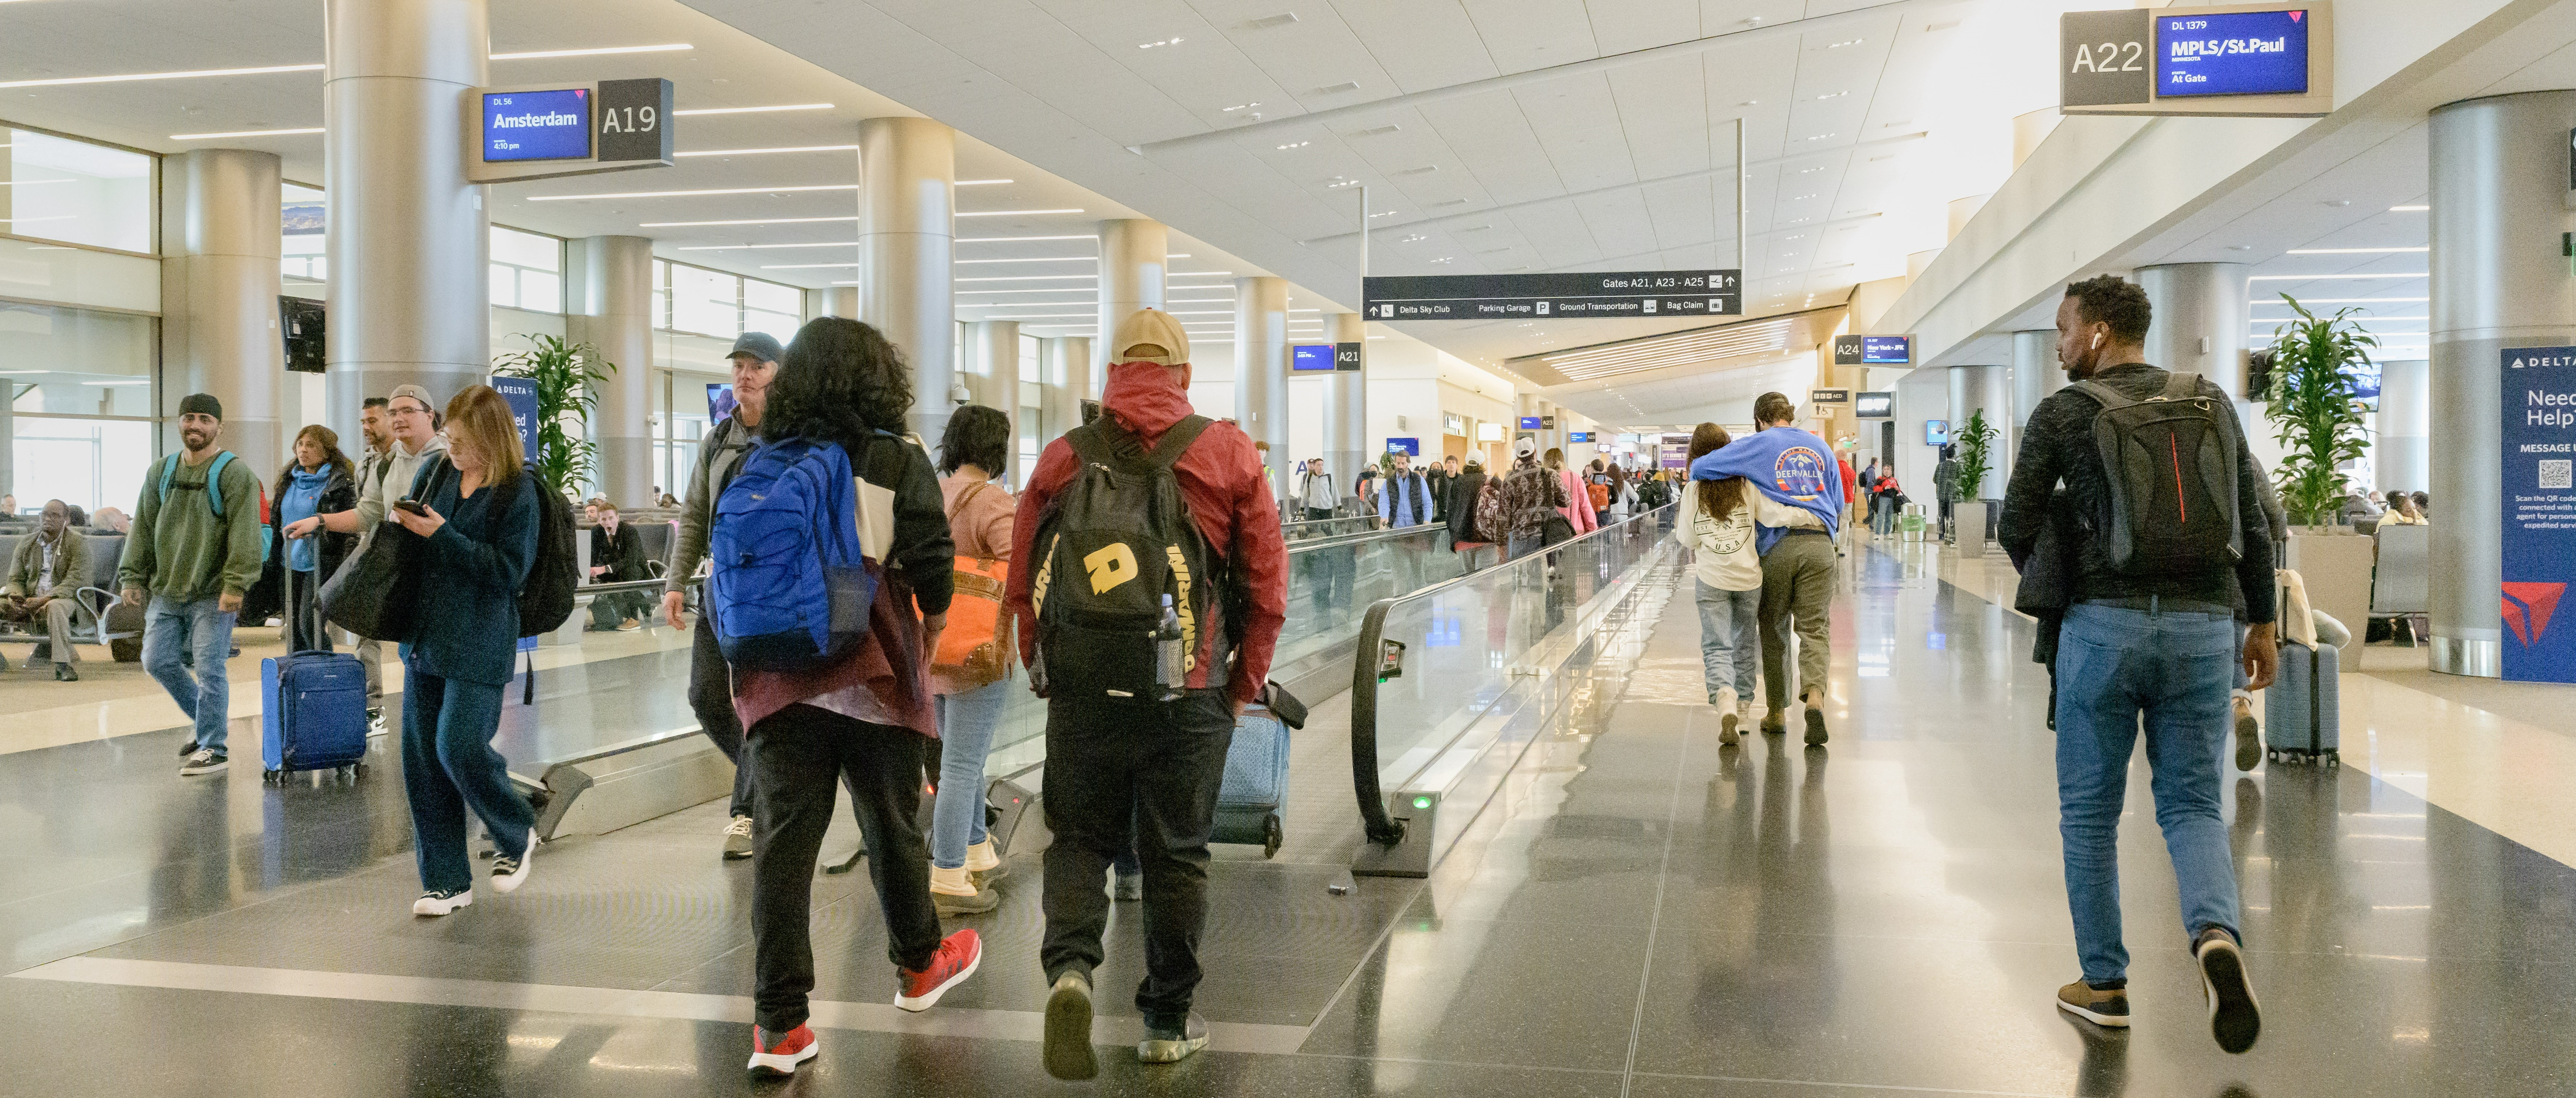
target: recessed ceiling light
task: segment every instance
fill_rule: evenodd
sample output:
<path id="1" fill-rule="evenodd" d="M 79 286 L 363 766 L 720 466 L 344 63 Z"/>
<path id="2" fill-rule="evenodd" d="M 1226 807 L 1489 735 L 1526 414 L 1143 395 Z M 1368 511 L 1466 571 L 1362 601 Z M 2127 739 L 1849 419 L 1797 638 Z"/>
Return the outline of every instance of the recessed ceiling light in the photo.
<path id="1" fill-rule="evenodd" d="M 1142 50 L 1147 50 L 1179 44 L 1184 40 L 1179 35 L 1169 38 L 1140 44 L 1136 47 Z"/>
<path id="2" fill-rule="evenodd" d="M 958 180 L 954 182 L 954 186 L 1006 185 L 1016 181 L 1006 178 L 1000 179 L 986 179 Z"/>
<path id="3" fill-rule="evenodd" d="M 1221 113 L 1230 113 L 1260 107 L 1261 103 L 1257 101 L 1221 108 Z"/>
<path id="4" fill-rule="evenodd" d="M 856 151 L 860 146 L 851 145 L 833 145 L 681 151 L 674 153 L 675 158 L 780 154 L 831 151 Z M 280 131 L 285 132 L 303 132 L 299 131 Z"/>
<path id="5" fill-rule="evenodd" d="M 835 105 L 831 103 L 805 103 L 758 106 L 681 109 L 672 111 L 673 116 L 700 116 L 799 111 L 832 109 Z"/>
<path id="6" fill-rule="evenodd" d="M 2422 205 L 2399 205 L 2390 207 L 2390 212 L 2425 212 L 2430 210 L 2429 205 Z"/>
<path id="7" fill-rule="evenodd" d="M 681 246 L 674 249 L 680 251 L 719 251 L 742 250 L 793 249 L 840 247 L 857 247 L 860 242 L 854 240 L 845 242 L 818 242 L 763 244 L 745 244 L 705 246 Z"/>
<path id="8" fill-rule="evenodd" d="M 1814 98 L 1818 101 L 1823 101 L 1846 96 L 1852 93 L 1847 90 L 1817 96 Z"/>
<path id="9" fill-rule="evenodd" d="M 2350 200 L 2322 200 L 2322 203 L 2331 207 L 2347 207 L 2351 205 Z"/>
<path id="10" fill-rule="evenodd" d="M 228 69 L 174 71 L 166 72 L 54 78 L 0 82 L 0 88 L 56 86 L 210 77 L 237 76 L 320 71 L 325 67 L 320 64 L 306 64 Z"/>
<path id="11" fill-rule="evenodd" d="M 1001 210 L 991 211 L 957 211 L 951 216 L 958 217 L 977 217 L 1060 214 L 1077 214 L 1085 212 L 1082 208 L 1055 208 L 1050 209 Z"/>
<path id="12" fill-rule="evenodd" d="M 2430 250 L 2426 247 L 2360 247 L 2356 248 L 2333 248 L 2289 249 L 2286 254 L 2295 255 L 2343 254 L 2371 254 L 2424 253 Z"/>
<path id="13" fill-rule="evenodd" d="M 226 132 L 169 135 L 171 140 L 202 140 L 252 137 L 319 134 L 325 132 L 322 127 L 232 131 Z"/>
<path id="14" fill-rule="evenodd" d="M 650 45 L 567 49 L 489 54 L 489 60 L 495 61 L 608 55 L 640 53 L 686 51 L 693 48 L 688 42 Z"/>
<path id="15" fill-rule="evenodd" d="M 1826 133 L 1800 139 L 1803 141 L 1819 141 L 1838 136 L 1836 133 Z"/>
<path id="16" fill-rule="evenodd" d="M 957 243 L 1012 242 L 1072 240 L 1097 240 L 1096 234 L 1074 234 L 1069 235 L 1019 236 L 972 238 L 955 238 Z"/>
<path id="17" fill-rule="evenodd" d="M 1826 49 L 1837 49 L 1864 42 L 1865 38 L 1855 38 L 1827 44 Z"/>
<path id="18" fill-rule="evenodd" d="M 1311 141 L 1300 141 L 1296 142 L 1284 144 L 1275 146 L 1275 149 L 1283 151 L 1307 147 L 1311 145 Z"/>
<path id="19" fill-rule="evenodd" d="M 838 222 L 854 222 L 859 219 L 855 216 L 832 216 L 828 217 L 770 218 L 640 223 L 638 227 L 688 227 Z"/>
<path id="20" fill-rule="evenodd" d="M 1437 165 L 1425 165 L 1400 170 L 1397 174 L 1423 174 L 1436 172 L 1440 170 Z"/>
<path id="21" fill-rule="evenodd" d="M 1354 179 L 1343 179 L 1342 181 L 1326 183 L 1326 189 L 1340 189 L 1360 185 L 1361 181 Z"/>
<path id="22" fill-rule="evenodd" d="M 858 184 L 834 184 L 781 187 L 751 187 L 635 192 L 605 192 L 563 195 L 528 196 L 527 201 L 557 201 L 636 198 L 702 196 L 737 194 L 776 194 L 792 192 L 838 191 L 860 189 Z"/>

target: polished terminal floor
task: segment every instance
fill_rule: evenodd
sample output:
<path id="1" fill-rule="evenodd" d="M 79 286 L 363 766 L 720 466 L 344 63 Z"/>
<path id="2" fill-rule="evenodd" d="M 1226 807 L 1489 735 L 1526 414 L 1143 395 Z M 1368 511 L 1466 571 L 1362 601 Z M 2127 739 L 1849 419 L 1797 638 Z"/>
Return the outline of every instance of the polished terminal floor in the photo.
<path id="1" fill-rule="evenodd" d="M 408 824 L 393 758 L 356 783 L 264 788 L 252 767 L 199 783 L 175 779 L 175 729 L 0 754 L 0 970 L 0 1089 L 14 1094 L 685 1095 L 736 1093 L 1323 1095 L 2542 1095 L 2576 1089 L 2576 873 L 2396 783 L 2444 785 L 2444 763 L 2376 776 L 2377 732 L 2344 769 L 2271 767 L 2226 781 L 2254 974 L 2267 1011 L 2262 1043 L 2240 1058 L 2214 1048 L 2176 921 L 2173 885 L 2139 769 L 2121 842 L 2137 1028 L 2102 1032 L 2055 1012 L 2050 995 L 2076 972 L 2060 874 L 2045 674 L 2027 661 L 2029 624 L 1975 593 L 1991 586 L 1914 546 L 1855 552 L 1835 619 L 1831 746 L 1811 750 L 1775 737 L 1723 749 L 1702 691 L 1688 574 L 1667 560 L 1607 629 L 1571 705 L 1430 880 L 1362 879 L 1346 898 L 1324 888 L 1354 843 L 1339 697 L 1299 741 L 1290 844 L 1270 863 L 1248 848 L 1219 847 L 1200 1008 L 1218 1026 L 1210 1053 L 1150 1071 L 1112 1055 L 1098 1084 L 1057 1084 L 1038 1065 L 1037 856 L 1042 827 L 1023 833 L 1001 911 L 967 919 L 989 942 L 984 970 L 926 1015 L 895 1012 L 878 919 L 863 877 L 816 877 L 822 1056 L 785 1085 L 746 1078 L 749 871 L 715 859 L 720 803 L 543 850 L 529 887 L 442 920 L 413 919 Z M 668 706 L 640 700 L 673 657 L 649 652 L 596 663 L 580 685 L 585 720 L 661 720 Z M 1133 905 L 1121 905 L 1102 982 L 1102 1043 L 1134 1038 L 1123 1004 L 1141 969 Z M 2347 692 L 2388 713 L 2398 704 L 2356 674 Z M 2442 701 L 2467 738 L 2504 734 Z M 856 842 L 845 823 L 824 849 L 836 859 Z M 2507 796 L 2466 810 L 2515 819 Z"/>

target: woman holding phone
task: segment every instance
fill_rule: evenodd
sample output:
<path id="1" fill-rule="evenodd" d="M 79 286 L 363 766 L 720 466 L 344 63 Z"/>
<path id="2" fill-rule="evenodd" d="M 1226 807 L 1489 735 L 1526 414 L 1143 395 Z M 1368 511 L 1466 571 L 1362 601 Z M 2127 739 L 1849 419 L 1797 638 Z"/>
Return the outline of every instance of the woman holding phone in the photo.
<path id="1" fill-rule="evenodd" d="M 526 470 L 520 436 L 507 403 L 489 386 L 473 385 L 458 393 L 446 406 L 448 452 L 424 465 L 407 494 L 387 514 L 420 540 L 411 559 L 421 592 L 436 592 L 437 612 L 420 614 L 403 647 L 407 676 L 402 727 L 405 784 L 416 832 L 416 856 L 424 892 L 413 908 L 415 915 L 442 916 L 473 902 L 471 863 L 467 851 L 466 812 L 470 808 L 494 837 L 493 887 L 504 894 L 524 883 L 535 843 L 533 810 L 509 782 L 503 758 L 490 746 L 513 670 L 519 631 L 517 594 L 536 557 L 541 483 Z"/>

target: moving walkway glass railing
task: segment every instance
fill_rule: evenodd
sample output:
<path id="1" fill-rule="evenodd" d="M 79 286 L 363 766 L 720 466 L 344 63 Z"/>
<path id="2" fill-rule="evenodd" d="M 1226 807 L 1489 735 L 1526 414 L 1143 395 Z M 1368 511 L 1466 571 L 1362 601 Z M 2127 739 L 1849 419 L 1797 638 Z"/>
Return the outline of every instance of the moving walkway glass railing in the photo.
<path id="1" fill-rule="evenodd" d="M 1474 816 L 1526 743 L 1534 721 L 1516 719 L 1552 709 L 1553 671 L 1588 638 L 1655 557 L 1675 511 L 1668 506 L 1448 582 L 1428 586 L 1369 605 L 1359 629 L 1361 658 L 1352 678 L 1352 757 L 1358 805 L 1370 841 L 1380 847 L 1413 846 L 1411 860 L 1425 869 L 1449 836 Z M 1418 825 L 1437 817 L 1440 836 L 1407 833 L 1407 819 Z"/>
<path id="2" fill-rule="evenodd" d="M 1353 644 L 1371 603 L 1408 594 L 1461 576 L 1474 561 L 1450 550 L 1447 527 L 1435 524 L 1384 530 L 1367 530 L 1372 519 L 1322 521 L 1356 523 L 1360 532 L 1290 542 L 1287 615 L 1272 663 L 1274 679 L 1287 680 L 1287 670 Z M 1044 761 L 1045 701 L 1022 689 L 1014 691 L 1004 712 L 986 772 L 996 776 L 1012 774 Z M 1312 704 L 1323 699 L 1311 695 L 1302 699 Z"/>
<path id="3" fill-rule="evenodd" d="M 1369 532 L 1377 529 L 1377 520 L 1371 516 L 1347 516 L 1313 520 L 1305 520 L 1284 523 L 1282 528 L 1284 539 L 1292 545 L 1306 541 Z"/>

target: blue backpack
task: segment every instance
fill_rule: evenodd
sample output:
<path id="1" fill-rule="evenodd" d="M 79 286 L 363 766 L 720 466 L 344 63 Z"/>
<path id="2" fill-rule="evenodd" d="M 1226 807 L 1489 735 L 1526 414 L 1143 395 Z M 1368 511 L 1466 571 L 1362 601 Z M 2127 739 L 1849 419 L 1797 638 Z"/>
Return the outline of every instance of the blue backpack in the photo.
<path id="1" fill-rule="evenodd" d="M 715 504 L 707 554 L 712 566 L 707 588 L 714 629 L 724 658 L 737 670 L 796 672 L 830 664 L 866 637 L 876 581 L 867 568 L 857 528 L 857 498 L 852 467 L 844 450 L 834 443 L 789 439 L 763 444 L 746 455 Z"/>
<path id="2" fill-rule="evenodd" d="M 201 486 L 183 484 L 182 488 L 201 488 L 205 491 L 214 517 L 219 520 L 225 519 L 225 507 L 220 485 L 222 474 L 235 457 L 231 451 L 221 451 L 208 467 L 205 483 Z M 260 530 L 261 562 L 264 566 L 269 562 L 275 538 L 268 519 L 265 486 L 259 486 L 261 515 Z M 181 461 L 181 454 L 171 454 L 163 460 L 158 482 L 157 498 L 166 502 L 172 489 L 176 471 Z"/>

